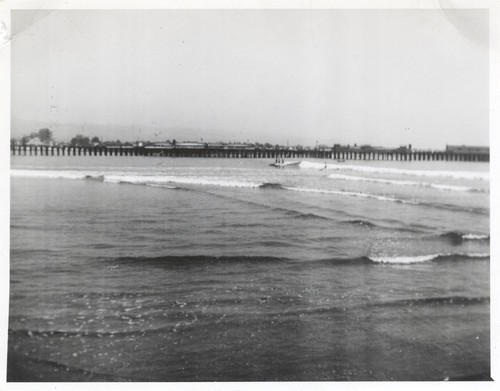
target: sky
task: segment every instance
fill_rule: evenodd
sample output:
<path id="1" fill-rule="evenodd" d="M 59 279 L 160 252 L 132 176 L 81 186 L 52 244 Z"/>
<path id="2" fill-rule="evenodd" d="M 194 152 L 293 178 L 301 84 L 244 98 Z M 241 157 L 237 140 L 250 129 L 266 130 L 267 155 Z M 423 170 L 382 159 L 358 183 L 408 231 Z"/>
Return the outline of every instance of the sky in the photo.
<path id="1" fill-rule="evenodd" d="M 489 64 L 488 10 L 338 10 L 104 10 L 12 11 L 11 72 L 11 135 L 16 138 L 46 126 L 53 131 L 55 140 L 68 141 L 77 134 L 109 140 L 133 141 L 138 140 L 231 141 L 297 145 L 366 144 L 391 147 L 410 144 L 415 148 L 444 149 L 446 144 L 489 145 Z"/>

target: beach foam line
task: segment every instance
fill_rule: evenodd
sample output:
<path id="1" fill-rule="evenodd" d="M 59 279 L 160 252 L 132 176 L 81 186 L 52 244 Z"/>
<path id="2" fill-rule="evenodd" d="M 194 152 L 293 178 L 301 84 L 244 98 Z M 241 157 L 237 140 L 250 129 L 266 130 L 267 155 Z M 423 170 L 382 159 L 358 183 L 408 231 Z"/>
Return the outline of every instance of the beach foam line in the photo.
<path id="1" fill-rule="evenodd" d="M 418 170 L 402 169 L 385 167 L 363 166 L 330 163 L 328 160 L 326 170 L 352 171 L 357 172 L 376 174 L 407 175 L 430 177 L 447 177 L 457 179 L 470 179 L 489 180 L 489 173 L 470 171 L 454 171 L 432 170 Z M 314 169 L 325 170 L 325 163 L 302 161 L 299 165 L 300 168 Z"/>
<path id="2" fill-rule="evenodd" d="M 330 174 L 329 179 L 363 182 L 378 183 L 383 184 L 387 184 L 399 186 L 412 186 L 430 188 L 441 190 L 451 191 L 470 192 L 486 192 L 486 190 L 463 186 L 450 185 L 425 182 L 409 181 L 389 179 L 373 178 L 364 177 L 347 175 L 341 174 Z"/>

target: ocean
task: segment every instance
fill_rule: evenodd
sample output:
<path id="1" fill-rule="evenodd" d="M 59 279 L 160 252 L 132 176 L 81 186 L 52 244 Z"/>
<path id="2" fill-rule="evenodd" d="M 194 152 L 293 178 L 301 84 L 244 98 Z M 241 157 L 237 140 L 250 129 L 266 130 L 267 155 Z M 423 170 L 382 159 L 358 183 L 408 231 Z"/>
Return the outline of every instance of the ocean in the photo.
<path id="1" fill-rule="evenodd" d="M 307 160 L 288 160 L 285 168 L 270 167 L 271 159 L 220 159 L 144 157 L 12 156 L 11 161 L 10 286 L 7 381 L 136 381 L 167 382 L 230 381 L 316 381 L 487 380 L 490 375 L 490 215 L 489 163 Z"/>

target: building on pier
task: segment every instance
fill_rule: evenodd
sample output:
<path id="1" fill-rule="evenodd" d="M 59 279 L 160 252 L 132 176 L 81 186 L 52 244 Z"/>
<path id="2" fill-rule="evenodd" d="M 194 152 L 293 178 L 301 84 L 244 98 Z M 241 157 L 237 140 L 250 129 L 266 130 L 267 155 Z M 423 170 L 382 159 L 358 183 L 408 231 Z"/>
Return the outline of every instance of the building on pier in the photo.
<path id="1" fill-rule="evenodd" d="M 488 154 L 489 156 L 490 149 L 489 147 L 481 146 L 476 146 L 458 145 L 460 146 L 454 145 L 446 145 L 446 152 L 449 153 L 470 154 Z"/>
<path id="2" fill-rule="evenodd" d="M 207 145 L 206 143 L 190 142 L 177 142 L 175 145 L 176 148 L 183 149 L 204 149 L 208 146 Z"/>
<path id="3" fill-rule="evenodd" d="M 28 146 L 46 146 L 50 147 L 55 145 L 56 144 L 52 141 L 41 141 L 39 137 L 35 137 L 31 139 L 25 144 Z"/>
<path id="4" fill-rule="evenodd" d="M 224 144 L 224 149 L 235 150 L 251 150 L 255 149 L 255 146 L 252 144 L 241 144 L 235 143 L 233 144 Z"/>

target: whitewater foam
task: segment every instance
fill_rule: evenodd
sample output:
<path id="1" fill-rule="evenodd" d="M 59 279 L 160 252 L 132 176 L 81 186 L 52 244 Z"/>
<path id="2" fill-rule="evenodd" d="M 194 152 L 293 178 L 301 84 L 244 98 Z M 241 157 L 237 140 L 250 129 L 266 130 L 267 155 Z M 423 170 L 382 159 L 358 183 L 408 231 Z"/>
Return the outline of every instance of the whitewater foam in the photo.
<path id="1" fill-rule="evenodd" d="M 10 169 L 10 175 L 14 177 L 26 177 L 39 178 L 62 179 L 84 179 L 92 177 L 97 178 L 105 174 L 103 172 L 91 171 L 60 170 L 36 170 L 14 169 Z"/>
<path id="2" fill-rule="evenodd" d="M 490 253 L 481 253 L 459 254 L 453 254 L 447 253 L 445 254 L 436 254 L 413 256 L 370 256 L 369 259 L 375 263 L 398 264 L 413 264 L 429 262 L 439 259 L 448 259 L 453 257 L 466 258 L 485 258 L 490 257 Z"/>
<path id="3" fill-rule="evenodd" d="M 465 234 L 461 237 L 465 240 L 486 240 L 490 238 L 490 236 L 489 235 L 477 234 Z"/>
<path id="4" fill-rule="evenodd" d="M 439 257 L 438 253 L 433 255 L 411 256 L 384 257 L 369 257 L 372 261 L 377 263 L 400 264 L 409 264 L 427 262 L 431 261 Z"/>

